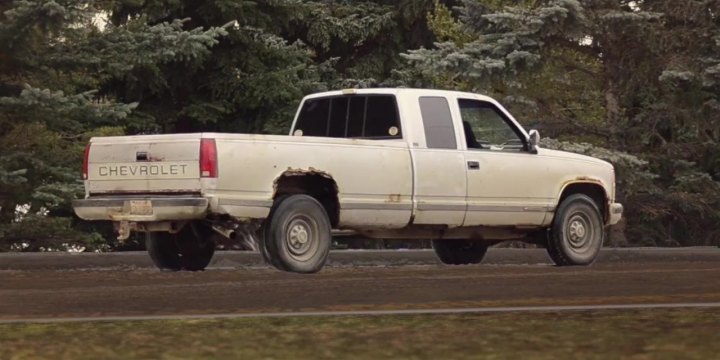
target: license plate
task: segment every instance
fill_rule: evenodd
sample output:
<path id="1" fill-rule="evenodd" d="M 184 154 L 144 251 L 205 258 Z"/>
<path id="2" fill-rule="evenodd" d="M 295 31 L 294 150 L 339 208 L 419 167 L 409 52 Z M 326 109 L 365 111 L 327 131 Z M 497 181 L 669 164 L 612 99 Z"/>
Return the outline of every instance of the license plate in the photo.
<path id="1" fill-rule="evenodd" d="M 130 215 L 153 215 L 152 201 L 150 200 L 129 200 Z"/>

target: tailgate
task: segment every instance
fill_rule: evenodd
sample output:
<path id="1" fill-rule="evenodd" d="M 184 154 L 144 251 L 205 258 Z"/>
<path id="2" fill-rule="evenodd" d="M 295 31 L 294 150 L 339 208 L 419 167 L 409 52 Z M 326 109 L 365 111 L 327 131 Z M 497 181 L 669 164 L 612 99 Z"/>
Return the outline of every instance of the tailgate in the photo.
<path id="1" fill-rule="evenodd" d="M 201 182 L 199 161 L 200 157 L 200 145 L 202 134 L 175 134 L 171 135 L 152 135 L 93 138 L 90 143 L 88 153 L 86 188 L 87 195 L 112 194 L 148 194 L 197 193 L 201 192 Z"/>

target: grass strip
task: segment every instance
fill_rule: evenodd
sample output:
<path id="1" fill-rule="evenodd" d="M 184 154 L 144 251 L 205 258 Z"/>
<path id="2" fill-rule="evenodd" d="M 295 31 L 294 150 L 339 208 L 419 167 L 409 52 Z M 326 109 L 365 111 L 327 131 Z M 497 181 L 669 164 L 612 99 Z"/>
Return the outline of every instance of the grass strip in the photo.
<path id="1" fill-rule="evenodd" d="M 117 321 L 104 322 L 0 325 L 0 359 L 253 359 L 377 359 L 381 358 L 426 359 L 547 359 L 570 358 L 603 359 L 616 358 L 651 359 L 711 359 L 720 354 L 720 309 L 651 309 L 647 310 L 613 310 L 566 312 L 438 315 L 409 315 L 231 319 L 199 320 Z"/>

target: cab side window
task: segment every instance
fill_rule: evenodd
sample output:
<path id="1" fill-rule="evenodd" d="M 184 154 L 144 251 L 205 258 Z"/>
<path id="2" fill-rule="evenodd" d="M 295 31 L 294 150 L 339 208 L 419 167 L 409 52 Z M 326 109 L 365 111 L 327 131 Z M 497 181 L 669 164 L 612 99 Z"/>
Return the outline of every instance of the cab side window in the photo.
<path id="1" fill-rule="evenodd" d="M 423 124 L 426 140 L 427 147 L 437 149 L 457 149 L 457 146 L 453 121 L 447 99 L 443 97 L 420 97 L 419 102 Z"/>
<path id="2" fill-rule="evenodd" d="M 523 151 L 526 147 L 524 138 L 515 127 L 511 125 L 510 121 L 494 104 L 478 100 L 462 99 L 458 99 L 466 142 L 468 149 L 479 149 L 499 151 Z"/>
<path id="3" fill-rule="evenodd" d="M 330 99 L 313 99 L 305 101 L 295 128 L 296 133 L 299 129 L 304 136 L 327 136 L 328 132 L 329 132 L 327 126 L 329 121 L 330 111 Z"/>
<path id="4" fill-rule="evenodd" d="M 381 139 L 400 139 L 402 136 L 396 99 L 393 95 L 355 95 L 310 99 L 305 101 L 299 115 L 293 135 L 345 138 Z"/>

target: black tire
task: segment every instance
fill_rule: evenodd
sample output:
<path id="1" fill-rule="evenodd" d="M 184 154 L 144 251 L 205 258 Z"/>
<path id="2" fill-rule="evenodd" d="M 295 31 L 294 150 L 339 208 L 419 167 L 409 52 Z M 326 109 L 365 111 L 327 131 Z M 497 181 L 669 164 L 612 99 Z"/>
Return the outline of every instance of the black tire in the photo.
<path id="1" fill-rule="evenodd" d="M 170 234 L 165 232 L 146 232 L 146 248 L 151 259 L 154 264 L 158 269 L 168 271 L 178 271 L 182 269 L 180 258 L 177 247 L 174 240 Z"/>
<path id="2" fill-rule="evenodd" d="M 213 231 L 210 226 L 199 222 L 194 222 L 187 225 L 177 234 L 176 241 L 181 260 L 182 269 L 189 271 L 202 271 L 209 265 L 214 255 L 216 245 L 213 239 Z"/>
<path id="3" fill-rule="evenodd" d="M 174 234 L 163 232 L 151 232 L 147 233 L 146 242 L 146 247 L 151 258 L 154 264 L 161 270 L 176 271 L 182 270 L 193 271 L 200 271 L 205 269 L 211 261 L 215 251 L 215 244 L 211 236 L 212 229 L 208 226 L 201 223 L 191 223 L 184 226 L 178 233 Z"/>
<path id="4" fill-rule="evenodd" d="M 481 242 L 464 240 L 432 240 L 432 246 L 437 256 L 442 263 L 452 265 L 460 265 L 477 264 L 481 262 L 485 255 L 489 246 Z"/>
<path id="5" fill-rule="evenodd" d="M 281 262 L 273 246 L 268 246 L 272 241 L 272 233 L 269 228 L 272 217 L 273 218 L 277 208 L 283 201 L 289 197 L 288 195 L 284 195 L 275 199 L 273 206 L 261 230 L 261 234 L 260 239 L 261 243 L 259 247 L 263 258 L 266 263 L 281 271 L 288 271 Z"/>
<path id="6" fill-rule="evenodd" d="M 281 270 L 300 273 L 314 273 L 320 270 L 325 264 L 331 244 L 331 227 L 329 219 L 324 208 L 316 199 L 306 195 L 291 195 L 277 200 L 264 229 L 265 256 L 272 265 Z"/>
<path id="7" fill-rule="evenodd" d="M 603 219 L 598 207 L 590 197 L 582 194 L 575 194 L 567 197 L 557 209 L 548 240 L 547 247 L 548 254 L 557 266 L 584 266 L 591 265 L 596 259 L 602 247 L 605 236 L 605 229 Z"/>
<path id="8" fill-rule="evenodd" d="M 269 232 L 264 228 L 261 235 L 261 243 L 259 249 L 265 262 L 270 265 L 279 270 L 283 271 L 287 271 L 279 261 L 277 256 L 270 253 L 270 250 L 267 245 L 268 244 Z"/>

